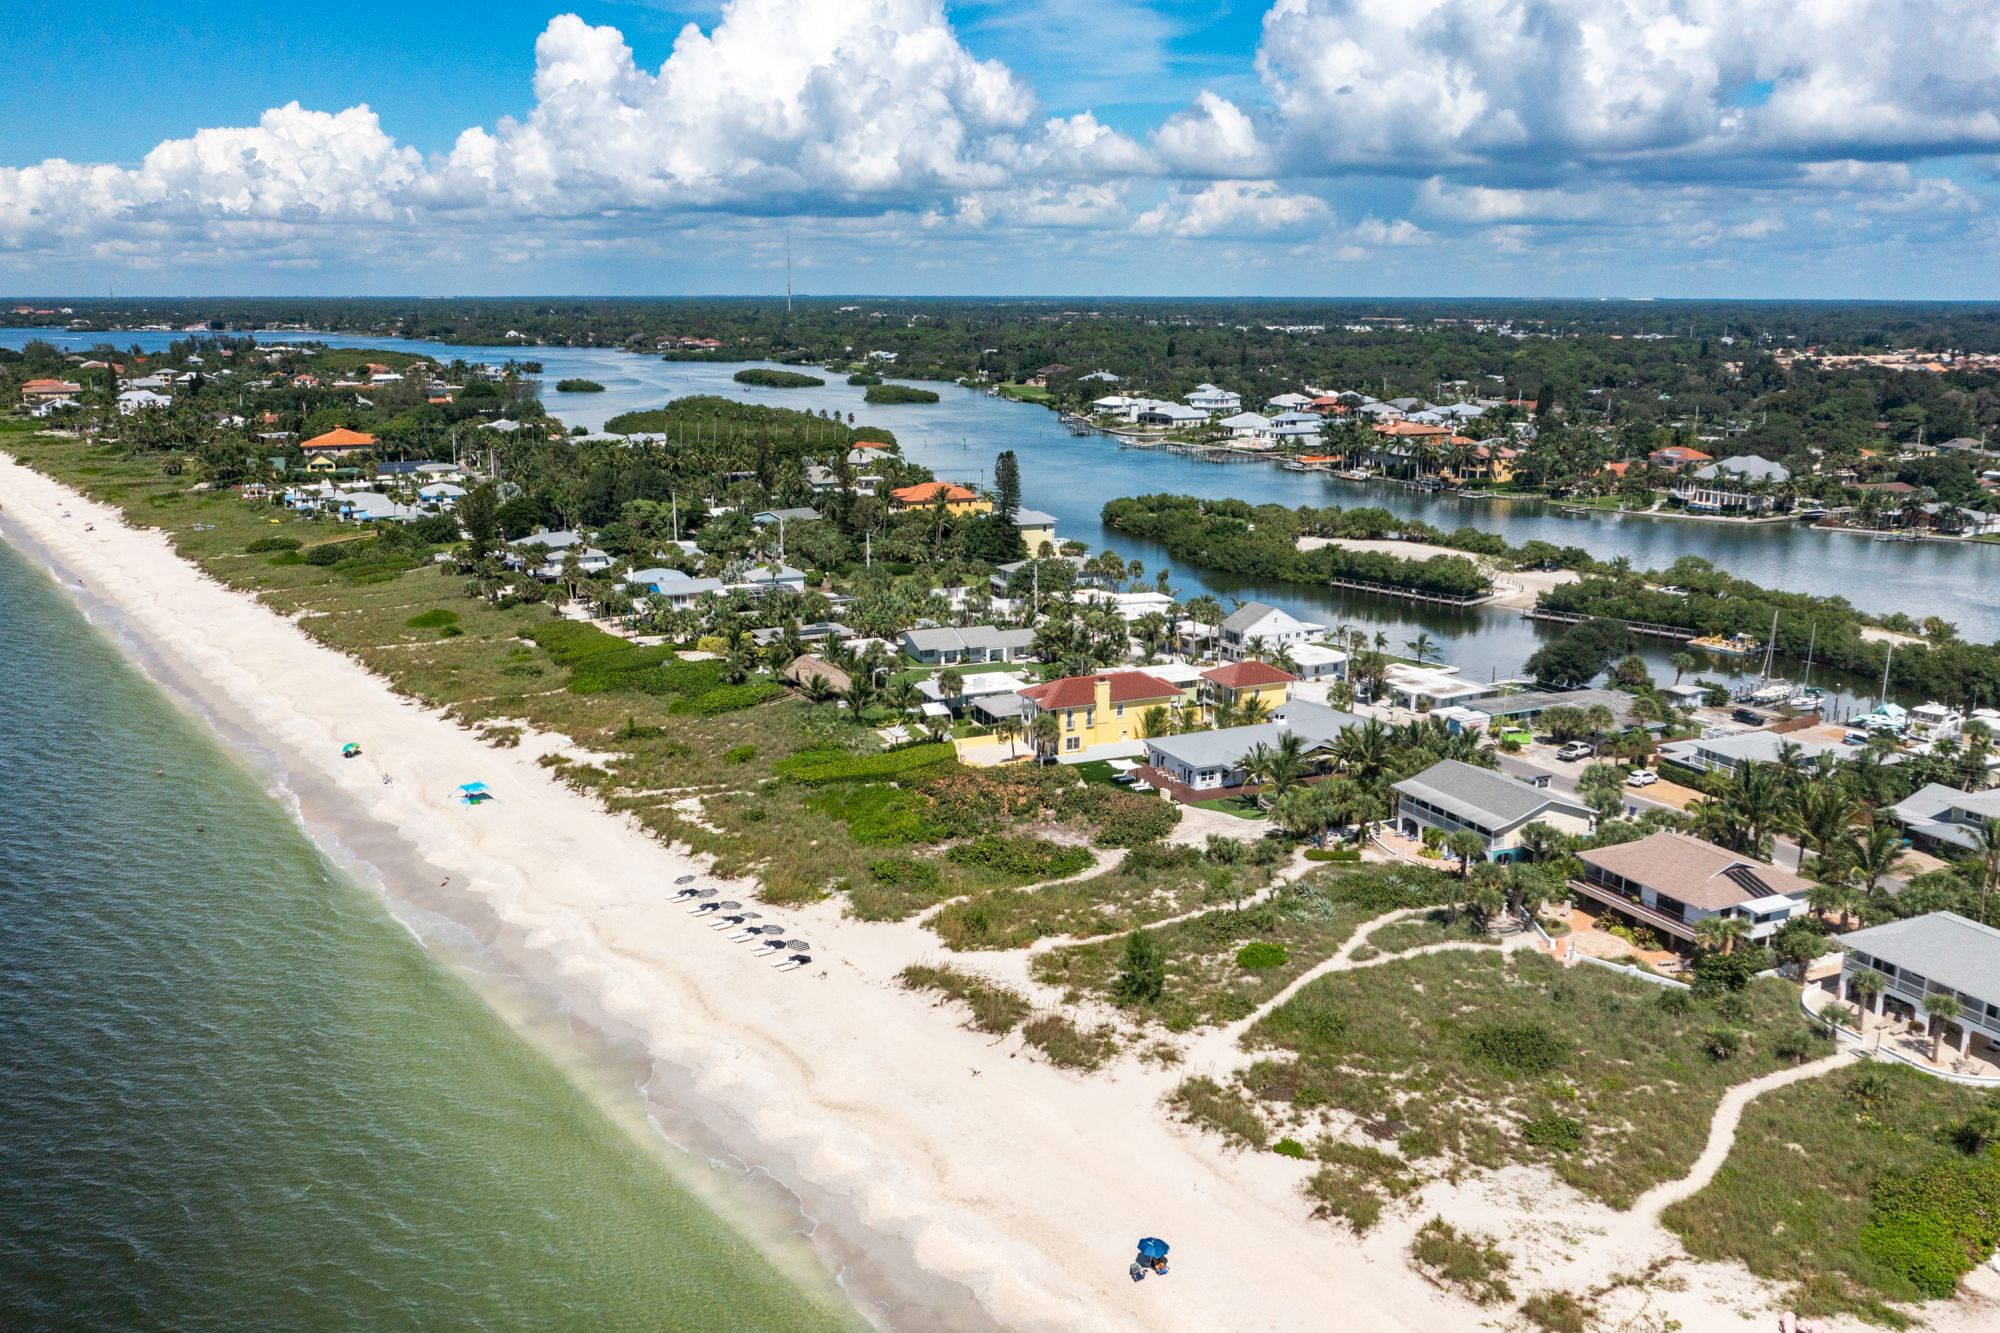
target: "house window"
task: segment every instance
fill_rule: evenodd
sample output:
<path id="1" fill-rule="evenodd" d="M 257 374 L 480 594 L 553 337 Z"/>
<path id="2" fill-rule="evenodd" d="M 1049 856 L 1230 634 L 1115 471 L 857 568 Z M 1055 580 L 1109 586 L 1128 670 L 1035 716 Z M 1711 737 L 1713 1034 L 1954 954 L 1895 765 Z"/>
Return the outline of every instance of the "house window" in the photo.
<path id="1" fill-rule="evenodd" d="M 1123 718 L 1125 714 L 1125 707 L 1123 704 L 1115 705 L 1115 716 L 1119 718 Z"/>
<path id="2" fill-rule="evenodd" d="M 1071 751 L 1076 751 L 1080 749 L 1080 738 L 1075 736 L 1071 736 L 1066 739 L 1066 750 Z"/>

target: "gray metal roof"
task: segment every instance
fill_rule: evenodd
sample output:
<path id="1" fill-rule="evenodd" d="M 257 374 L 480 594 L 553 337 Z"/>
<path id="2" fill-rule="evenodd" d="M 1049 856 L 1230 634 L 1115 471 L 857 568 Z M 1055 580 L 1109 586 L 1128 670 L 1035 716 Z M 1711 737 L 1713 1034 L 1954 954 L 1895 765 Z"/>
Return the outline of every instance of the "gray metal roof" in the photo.
<path id="1" fill-rule="evenodd" d="M 1697 479 L 1714 480 L 1729 476 L 1750 480 L 1783 482 L 1791 478 L 1789 470 L 1780 464 L 1755 455 L 1746 455 L 1722 460 L 1699 469 L 1694 475 Z"/>
<path id="2" fill-rule="evenodd" d="M 1054 516 L 1043 511 L 1019 507 L 1015 512 L 1013 521 L 1016 527 L 1054 527 L 1057 521 Z"/>
<path id="3" fill-rule="evenodd" d="M 1950 912 L 1937 912 L 1871 927 L 1836 937 L 1842 945 L 1991 1003 L 2000 1003 L 2000 931 Z"/>
<path id="4" fill-rule="evenodd" d="M 1466 705 L 1494 717 L 1516 717 L 1539 713 L 1553 707 L 1570 707 L 1585 709 L 1601 705 L 1612 711 L 1614 719 L 1628 720 L 1633 697 L 1620 691 L 1605 689 L 1583 689 L 1567 691 L 1530 691 L 1481 699 Z"/>
<path id="5" fill-rule="evenodd" d="M 910 646 L 919 651 L 938 651 L 962 648 L 1025 648 L 1032 645 L 1036 631 L 1028 628 L 1000 628 L 992 626 L 972 626 L 964 628 L 938 627 L 905 630 L 903 637 Z"/>
<path id="6" fill-rule="evenodd" d="M 1299 735 L 1309 750 L 1332 743 L 1345 728 L 1363 724 L 1362 717 L 1305 701 L 1292 701 L 1275 710 L 1272 721 L 1246 726 L 1173 735 L 1147 741 L 1150 750 L 1193 769 L 1240 767 L 1243 758 L 1258 744 L 1275 746 L 1287 732 Z"/>
<path id="7" fill-rule="evenodd" d="M 1430 803 L 1454 815 L 1496 829 L 1505 829 L 1528 820 L 1550 808 L 1557 808 L 1588 819 L 1591 812 L 1582 805 L 1491 770 L 1481 768 L 1456 760 L 1443 760 L 1423 772 L 1393 785 L 1396 791 Z"/>

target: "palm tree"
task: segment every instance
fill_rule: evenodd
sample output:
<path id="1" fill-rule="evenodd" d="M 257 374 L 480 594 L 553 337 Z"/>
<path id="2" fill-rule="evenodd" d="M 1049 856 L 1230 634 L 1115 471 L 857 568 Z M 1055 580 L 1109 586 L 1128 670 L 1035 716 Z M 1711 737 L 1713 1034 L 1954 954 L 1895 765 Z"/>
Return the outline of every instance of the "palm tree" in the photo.
<path id="1" fill-rule="evenodd" d="M 1010 760 L 1016 757 L 1015 743 L 1022 733 L 1022 725 L 1019 717 L 1008 716 L 998 719 L 993 728 L 994 735 L 1008 743 Z"/>
<path id="2" fill-rule="evenodd" d="M 1726 954 L 1732 952 L 1736 942 L 1747 933 L 1750 924 L 1743 917 L 1716 915 L 1704 918 L 1696 922 L 1694 932 L 1697 943 L 1709 950 Z"/>
<path id="3" fill-rule="evenodd" d="M 1406 641 L 1405 645 L 1415 657 L 1418 664 L 1424 663 L 1427 657 L 1435 651 L 1435 642 L 1427 632 L 1420 631 L 1413 639 Z"/>
<path id="4" fill-rule="evenodd" d="M 1879 881 L 1894 872 L 1906 855 L 1901 834 L 1892 824 L 1871 821 L 1858 835 L 1850 836 L 1847 847 L 1848 855 L 1855 870 L 1862 874 L 1866 893 L 1871 900 L 1876 894 Z"/>
<path id="5" fill-rule="evenodd" d="M 2000 816 L 1989 816 L 1981 822 L 1970 827 L 1969 831 L 1977 863 L 1979 898 L 1979 919 L 1982 924 L 1988 924 L 1988 910 L 1989 898 L 1996 885 L 2000 885 Z"/>
<path id="6" fill-rule="evenodd" d="M 1931 1059 L 1935 1062 L 1940 1058 L 1941 1044 L 1945 1029 L 1962 1015 L 1960 1002 L 1953 995 L 1937 994 L 1924 997 L 1923 1006 L 1928 1016 L 1926 1024 L 1936 1024 L 1931 1033 L 1932 1039 Z"/>
<path id="7" fill-rule="evenodd" d="M 1270 714 L 1270 707 L 1260 694 L 1252 694 L 1235 709 L 1236 724 L 1244 726 L 1253 725 L 1265 721 Z"/>
<path id="8" fill-rule="evenodd" d="M 1446 837 L 1444 844 L 1445 850 L 1460 861 L 1460 879 L 1462 884 L 1469 876 L 1472 865 L 1485 859 L 1487 851 L 1486 841 L 1480 835 L 1469 830 L 1462 829 L 1453 832 Z M 1456 905 L 1454 905 L 1454 919 L 1456 915 Z"/>
<path id="9" fill-rule="evenodd" d="M 1252 755 L 1262 751 L 1258 772 L 1260 777 L 1259 800 L 1261 804 L 1267 794 L 1274 799 L 1282 797 L 1286 792 L 1300 785 L 1309 767 L 1303 739 L 1296 732 L 1286 731 L 1274 745 L 1253 747 Z"/>
<path id="10" fill-rule="evenodd" d="M 1781 821 L 1785 799 L 1776 764 L 1747 762 L 1736 772 L 1723 796 L 1723 806 L 1735 835 L 1732 839 L 1740 850 L 1758 854 L 1769 834 Z"/>
<path id="11" fill-rule="evenodd" d="M 1054 757 L 1060 742 L 1060 726 L 1053 714 L 1043 711 L 1037 714 L 1028 729 L 1033 746 L 1037 755 L 1045 760 Z"/>
<path id="12" fill-rule="evenodd" d="M 1859 804 L 1841 783 L 1829 781 L 1802 785 L 1795 793 L 1792 811 L 1788 822 L 1804 850 L 1811 851 L 1823 860 L 1842 844 L 1859 811 Z"/>
<path id="13" fill-rule="evenodd" d="M 964 677 L 963 672 L 956 667 L 948 667 L 937 674 L 936 682 L 940 692 L 947 700 L 959 697 L 963 691 Z"/>
<path id="14" fill-rule="evenodd" d="M 1691 654 L 1684 652 L 1675 652 L 1668 657 L 1669 665 L 1673 666 L 1675 670 L 1674 684 L 1679 686 L 1685 672 L 1696 669 L 1699 664 L 1697 659 Z"/>
<path id="15" fill-rule="evenodd" d="M 1161 738 L 1173 734 L 1173 720 L 1170 710 L 1165 705 L 1155 705 L 1144 710 L 1140 718 L 1140 734 L 1142 738 L 1149 739 Z"/>
<path id="16" fill-rule="evenodd" d="M 1889 977 L 1873 968 L 1862 968 L 1854 972 L 1849 979 L 1850 993 L 1861 998 L 1862 1008 L 1880 1014 L 1880 999 L 1889 987 Z"/>
<path id="17" fill-rule="evenodd" d="M 1813 884 L 1807 895 L 1807 901 L 1812 910 L 1823 918 L 1837 918 L 1843 926 L 1854 899 L 1854 892 L 1846 886 L 1835 882 L 1828 881 Z"/>
<path id="18" fill-rule="evenodd" d="M 857 675 L 851 682 L 847 689 L 841 692 L 841 700 L 850 711 L 855 722 L 861 722 L 864 714 L 873 701 L 874 693 L 873 686 L 865 675 Z"/>

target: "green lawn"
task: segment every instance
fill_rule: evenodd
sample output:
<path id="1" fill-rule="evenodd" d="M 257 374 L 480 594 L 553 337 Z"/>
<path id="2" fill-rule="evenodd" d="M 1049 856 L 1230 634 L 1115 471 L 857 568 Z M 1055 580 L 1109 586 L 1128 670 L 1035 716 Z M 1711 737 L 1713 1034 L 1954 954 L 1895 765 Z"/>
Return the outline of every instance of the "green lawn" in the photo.
<path id="1" fill-rule="evenodd" d="M 1115 782 L 1116 771 L 1112 767 L 1109 761 L 1097 760 L 1068 766 L 1088 783 L 1117 786 L 1122 785 Z"/>
<path id="2" fill-rule="evenodd" d="M 997 386 L 1001 396 L 1029 402 L 1044 403 L 1053 401 L 1053 396 L 1047 389 L 1012 383 L 1003 383 Z"/>
<path id="3" fill-rule="evenodd" d="M 1254 797 L 1237 796 L 1191 803 L 1197 808 L 1221 812 L 1246 820 L 1262 820 L 1267 816 Z"/>

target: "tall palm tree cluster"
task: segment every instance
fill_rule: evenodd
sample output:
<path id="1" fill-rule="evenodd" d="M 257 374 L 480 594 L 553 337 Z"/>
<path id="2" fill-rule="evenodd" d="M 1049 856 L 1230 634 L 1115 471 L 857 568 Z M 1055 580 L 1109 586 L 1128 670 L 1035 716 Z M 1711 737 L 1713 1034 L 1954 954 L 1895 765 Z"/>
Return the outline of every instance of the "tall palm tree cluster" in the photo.
<path id="1" fill-rule="evenodd" d="M 1491 768 L 1495 762 L 1492 749 L 1475 733 L 1451 733 L 1441 720 L 1426 719 L 1394 727 L 1372 718 L 1339 734 L 1323 760 L 1314 760 L 1297 733 L 1284 733 L 1273 743 L 1256 745 L 1244 758 L 1248 780 L 1277 826 L 1294 837 L 1311 837 L 1321 846 L 1334 829 L 1361 827 L 1387 814 L 1392 784 L 1448 758 Z"/>

